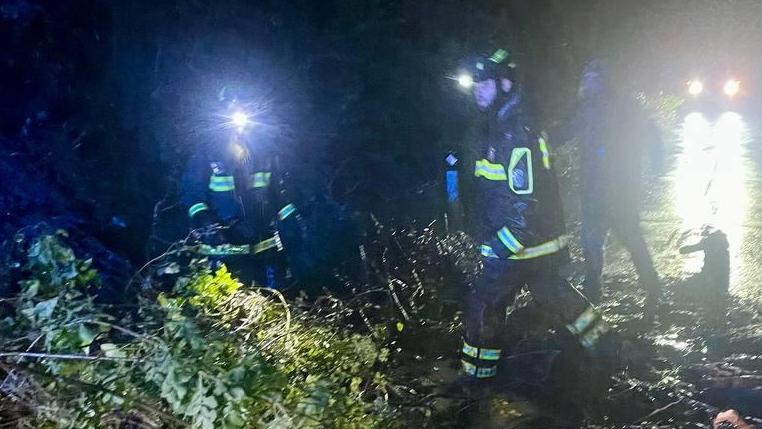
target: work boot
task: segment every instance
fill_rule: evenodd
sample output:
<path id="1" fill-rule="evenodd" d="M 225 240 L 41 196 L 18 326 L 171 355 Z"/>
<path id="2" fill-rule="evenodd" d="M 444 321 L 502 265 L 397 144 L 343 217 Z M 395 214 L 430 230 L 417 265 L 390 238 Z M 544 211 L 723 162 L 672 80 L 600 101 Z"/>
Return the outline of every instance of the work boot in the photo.
<path id="1" fill-rule="evenodd" d="M 458 397 L 462 397 L 467 399 L 478 400 L 491 396 L 494 390 L 495 382 L 495 378 L 487 378 L 483 379 L 477 378 L 461 373 L 458 377 L 446 386 L 444 388 L 443 392 L 445 396 Z"/>

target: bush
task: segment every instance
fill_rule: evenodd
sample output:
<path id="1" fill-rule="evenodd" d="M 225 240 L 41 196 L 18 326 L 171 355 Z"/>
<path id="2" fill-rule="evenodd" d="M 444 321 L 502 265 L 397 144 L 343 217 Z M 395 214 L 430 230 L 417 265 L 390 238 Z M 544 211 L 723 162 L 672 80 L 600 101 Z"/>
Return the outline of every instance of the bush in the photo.
<path id="1" fill-rule="evenodd" d="M 6 378 L 2 385 L 2 403 L 22 425 L 34 427 L 66 427 L 89 428 L 123 425 L 130 420 L 138 427 L 250 428 L 363 428 L 384 426 L 391 415 L 385 400 L 386 381 L 377 368 L 386 361 L 388 352 L 371 339 L 315 319 L 307 313 L 291 307 L 277 291 L 245 288 L 223 267 L 213 272 L 205 262 L 193 261 L 189 275 L 179 278 L 171 291 L 150 298 L 139 298 L 139 311 L 117 323 L 112 313 L 92 300 L 99 287 L 99 276 L 88 261 L 79 260 L 64 243 L 64 234 L 45 234 L 23 245 L 26 254 L 20 293 L 10 301 L 13 313 L 3 321 L 1 363 Z"/>

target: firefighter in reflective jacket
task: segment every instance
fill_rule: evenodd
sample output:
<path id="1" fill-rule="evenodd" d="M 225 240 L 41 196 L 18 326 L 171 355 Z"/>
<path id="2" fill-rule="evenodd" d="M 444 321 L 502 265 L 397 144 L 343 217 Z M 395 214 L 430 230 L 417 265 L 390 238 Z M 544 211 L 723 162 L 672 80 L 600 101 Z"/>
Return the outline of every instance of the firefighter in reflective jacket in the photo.
<path id="1" fill-rule="evenodd" d="M 182 179 L 181 199 L 191 220 L 191 229 L 202 232 L 202 253 L 222 258 L 244 278 L 254 280 L 261 285 L 274 288 L 283 288 L 287 270 L 283 253 L 284 247 L 298 247 L 303 233 L 299 214 L 295 206 L 287 197 L 272 143 L 259 140 L 252 144 L 247 136 L 238 133 L 231 141 L 210 143 L 190 159 Z"/>
<path id="2" fill-rule="evenodd" d="M 473 284 L 464 315 L 465 334 L 462 350 L 462 363 L 465 374 L 477 379 L 487 379 L 496 376 L 502 350 L 500 339 L 506 316 L 506 309 L 523 286 L 527 285 L 534 299 L 547 309 L 560 315 L 569 332 L 587 349 L 595 349 L 598 341 L 609 330 L 601 316 L 578 291 L 569 285 L 558 270 L 568 261 L 567 245 L 568 239 L 564 234 L 563 219 L 556 179 L 546 137 L 536 133 L 529 127 L 521 96 L 507 52 L 499 50 L 492 55 L 475 58 L 465 65 L 465 74 L 458 79 L 461 84 L 471 86 L 475 101 L 487 120 L 480 143 L 480 153 L 474 167 L 474 208 L 470 214 L 475 236 L 482 244 L 483 270 Z"/>

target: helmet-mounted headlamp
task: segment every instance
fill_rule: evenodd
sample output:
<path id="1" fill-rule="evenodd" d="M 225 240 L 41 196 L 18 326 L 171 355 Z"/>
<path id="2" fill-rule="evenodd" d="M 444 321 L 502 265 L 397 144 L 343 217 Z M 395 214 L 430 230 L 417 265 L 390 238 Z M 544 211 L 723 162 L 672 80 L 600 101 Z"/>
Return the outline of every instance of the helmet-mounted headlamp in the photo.
<path id="1" fill-rule="evenodd" d="M 460 73 L 456 79 L 459 85 L 465 88 L 470 88 L 474 83 L 492 79 L 505 79 L 514 80 L 516 64 L 509 59 L 510 55 L 506 50 L 498 49 L 489 56 L 483 55 L 470 58 L 464 62 L 460 69 Z"/>

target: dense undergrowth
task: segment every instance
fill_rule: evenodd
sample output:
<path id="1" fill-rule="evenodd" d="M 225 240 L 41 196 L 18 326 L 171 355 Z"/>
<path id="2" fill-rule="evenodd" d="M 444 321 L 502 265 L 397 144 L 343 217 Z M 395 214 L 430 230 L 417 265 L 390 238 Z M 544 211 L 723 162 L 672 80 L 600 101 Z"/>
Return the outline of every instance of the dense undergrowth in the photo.
<path id="1" fill-rule="evenodd" d="M 124 312 L 96 301 L 100 280 L 90 261 L 80 259 L 64 244 L 65 232 L 38 236 L 28 243 L 19 238 L 16 245 L 24 249 L 26 259 L 20 268 L 19 294 L 3 302 L 6 316 L 2 323 L 2 420 L 14 419 L 18 427 L 93 427 L 303 428 L 316 427 L 361 428 L 386 426 L 390 415 L 386 400 L 386 382 L 379 369 L 387 359 L 388 351 L 381 346 L 384 330 L 380 328 L 372 336 L 353 333 L 322 321 L 289 304 L 275 291 L 244 287 L 222 267 L 214 271 L 204 261 L 194 261 L 167 291 L 138 298 L 137 305 Z"/>

